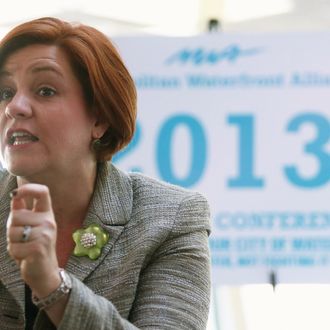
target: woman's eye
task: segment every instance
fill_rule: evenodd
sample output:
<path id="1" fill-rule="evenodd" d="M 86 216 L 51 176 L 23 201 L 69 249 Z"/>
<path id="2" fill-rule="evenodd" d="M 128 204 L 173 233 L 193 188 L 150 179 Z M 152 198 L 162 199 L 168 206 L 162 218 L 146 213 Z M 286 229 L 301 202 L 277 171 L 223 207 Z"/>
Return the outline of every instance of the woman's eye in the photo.
<path id="1" fill-rule="evenodd" d="M 39 95 L 44 97 L 48 97 L 52 96 L 56 94 L 56 91 L 54 89 L 47 87 L 42 87 L 44 88 L 40 88 L 38 92 Z"/>
<path id="2" fill-rule="evenodd" d="M 11 89 L 7 88 L 3 88 L 5 89 L 0 89 L 0 102 L 4 101 L 9 100 L 14 96 L 14 92 Z"/>

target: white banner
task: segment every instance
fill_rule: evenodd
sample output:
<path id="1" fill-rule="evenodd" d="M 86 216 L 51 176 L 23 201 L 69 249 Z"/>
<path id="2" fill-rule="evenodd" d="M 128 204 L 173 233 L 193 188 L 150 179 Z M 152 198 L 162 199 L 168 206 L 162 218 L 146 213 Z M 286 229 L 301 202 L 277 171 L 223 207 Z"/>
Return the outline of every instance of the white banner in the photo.
<path id="1" fill-rule="evenodd" d="M 210 239 L 214 283 L 229 284 L 258 283 L 267 282 L 271 273 L 276 273 L 278 282 L 330 282 L 330 50 L 330 33 L 302 33 L 298 34 L 266 34 L 260 35 L 214 34 L 188 38 L 142 37 L 116 39 L 116 43 L 136 82 L 138 90 L 138 121 L 137 134 L 130 146 L 115 158 L 116 165 L 126 170 L 135 170 L 203 193 L 209 200 L 212 214 L 213 230 Z"/>

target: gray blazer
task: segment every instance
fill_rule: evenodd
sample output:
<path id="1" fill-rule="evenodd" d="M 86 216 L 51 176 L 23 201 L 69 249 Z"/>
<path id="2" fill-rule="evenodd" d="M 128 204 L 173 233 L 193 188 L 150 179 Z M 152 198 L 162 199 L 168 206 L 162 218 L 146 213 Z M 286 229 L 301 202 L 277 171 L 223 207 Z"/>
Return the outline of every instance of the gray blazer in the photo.
<path id="1" fill-rule="evenodd" d="M 208 242 L 208 234 L 210 229 L 208 204 L 201 195 L 169 184 L 163 183 L 140 174 L 125 174 L 109 163 L 100 165 L 96 187 L 84 225 L 97 223 L 110 233 L 110 238 L 98 259 L 93 261 L 86 257 L 71 256 L 66 267 L 73 281 L 73 286 L 63 319 L 58 329 L 73 330 L 96 329 L 205 329 L 208 317 L 210 289 L 210 266 Z M 0 329 L 24 329 L 24 285 L 17 266 L 9 256 L 6 249 L 6 222 L 10 208 L 9 192 L 16 187 L 16 179 L 3 170 L 0 174 L 0 245 Z M 54 329 L 45 312 L 39 312 L 34 329 L 43 330 Z"/>

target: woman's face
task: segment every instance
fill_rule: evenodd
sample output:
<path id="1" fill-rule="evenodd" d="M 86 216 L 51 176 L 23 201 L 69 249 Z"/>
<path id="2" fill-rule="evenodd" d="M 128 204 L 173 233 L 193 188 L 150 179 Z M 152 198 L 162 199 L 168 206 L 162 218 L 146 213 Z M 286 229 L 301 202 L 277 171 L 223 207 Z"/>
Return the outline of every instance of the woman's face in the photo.
<path id="1" fill-rule="evenodd" d="M 0 71 L 0 126 L 1 160 L 9 171 L 15 175 L 25 177 L 29 177 L 55 174 L 60 175 L 71 170 L 75 171 L 76 166 L 84 166 L 84 162 L 94 161 L 94 156 L 90 147 L 92 138 L 98 137 L 99 129 L 93 116 L 85 103 L 81 86 L 73 72 L 66 54 L 61 48 L 51 45 L 31 45 L 17 51 L 8 57 Z"/>

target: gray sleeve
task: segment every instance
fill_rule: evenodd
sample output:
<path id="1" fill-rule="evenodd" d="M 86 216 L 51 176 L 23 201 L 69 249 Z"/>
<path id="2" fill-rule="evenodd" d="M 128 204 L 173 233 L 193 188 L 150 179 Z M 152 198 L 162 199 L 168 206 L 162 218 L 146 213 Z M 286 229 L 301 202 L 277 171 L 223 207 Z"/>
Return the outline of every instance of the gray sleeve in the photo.
<path id="1" fill-rule="evenodd" d="M 103 297 L 97 295 L 80 281 L 71 275 L 72 281 L 72 289 L 69 300 L 67 304 L 63 318 L 56 330 L 88 330 L 133 329 L 137 329 L 134 325 L 121 317 L 113 304 Z M 40 312 L 37 319 L 34 329 L 43 330 L 48 329 L 46 330 L 56 329 L 51 323 L 45 312 Z"/>
<path id="2" fill-rule="evenodd" d="M 207 203 L 201 196 L 196 194 L 182 202 L 176 216 L 176 222 L 170 234 L 153 256 L 153 260 L 143 272 L 139 283 L 138 292 L 130 316 L 130 320 L 141 329 L 172 329 L 201 330 L 206 328 L 209 310 L 210 288 L 210 263 L 208 243 L 209 221 L 209 211 Z"/>
<path id="3" fill-rule="evenodd" d="M 102 329 L 106 330 L 135 329 L 179 329 L 200 330 L 205 329 L 208 317 L 210 293 L 210 263 L 208 241 L 208 235 L 210 227 L 209 220 L 209 209 L 206 200 L 198 194 L 193 194 L 188 197 L 180 204 L 173 227 L 168 236 L 155 252 L 151 260 L 142 271 L 139 282 L 135 299 L 128 320 L 122 318 L 112 303 L 106 299 L 93 293 L 90 289 L 73 276 L 73 286 L 64 316 L 58 330 L 69 329 L 73 330 Z M 38 316 L 38 326 L 34 329 L 48 329 L 46 325 L 48 321 L 45 312 Z"/>

